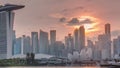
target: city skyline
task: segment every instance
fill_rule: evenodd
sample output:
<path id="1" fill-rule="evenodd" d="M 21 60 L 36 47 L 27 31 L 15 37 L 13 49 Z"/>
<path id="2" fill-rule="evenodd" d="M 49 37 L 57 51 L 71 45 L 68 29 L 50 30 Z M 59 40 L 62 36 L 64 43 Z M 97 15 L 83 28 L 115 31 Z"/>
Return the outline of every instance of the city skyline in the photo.
<path id="1" fill-rule="evenodd" d="M 12 11 L 16 9 L 21 9 L 25 7 L 24 5 L 23 5 L 6 4 L 0 8 L 0 17 L 1 21 L 0 22 L 1 26 L 0 33 L 1 52 L 2 56 L 0 56 L 1 59 L 8 58 L 21 57 L 26 55 L 24 54 L 31 53 L 38 54 L 40 57 L 40 54 L 51 55 L 51 56 L 62 57 L 66 57 L 70 58 L 71 54 L 72 55 L 76 56 L 75 55 L 79 56 L 80 54 L 80 58 L 81 60 L 88 59 L 86 60 L 95 59 L 100 60 L 111 59 L 115 57 L 117 55 L 119 55 L 119 48 L 115 48 L 118 47 L 119 47 L 119 42 L 120 42 L 119 38 L 119 34 L 115 40 L 111 40 L 111 25 L 110 23 L 106 23 L 102 26 L 104 26 L 104 30 L 102 34 L 97 34 L 97 40 L 94 41 L 87 39 L 86 40 L 87 34 L 85 34 L 91 32 L 90 28 L 91 30 L 92 28 L 92 32 L 96 31 L 91 27 L 92 25 L 91 23 L 91 25 L 87 23 L 90 23 L 95 20 L 97 18 L 90 17 L 85 18 L 85 16 L 81 18 L 78 21 L 78 18 L 71 18 L 73 19 L 66 24 L 69 25 L 75 28 L 74 30 L 74 34 L 69 33 L 64 37 L 64 41 L 60 41 L 56 40 L 57 33 L 56 35 L 57 30 L 50 30 L 49 33 L 43 30 L 40 30 L 39 33 L 36 31 L 31 32 L 31 37 L 26 35 L 22 35 L 22 37 L 17 38 L 16 36 L 16 32 L 17 31 L 13 30 L 14 25 L 14 18 L 15 12 Z M 65 21 L 65 18 L 62 18 L 61 20 L 62 22 Z M 84 23 L 80 25 L 82 26 L 77 26 L 81 23 Z M 90 22 L 90 18 L 91 18 L 91 22 Z M 68 60 L 73 60 L 71 59 L 70 59 Z M 49 38 L 50 35 L 50 40 Z M 113 41 L 113 45 L 112 43 Z M 87 26 L 89 27 L 86 27 Z"/>
<path id="2" fill-rule="evenodd" d="M 112 32 L 112 38 L 113 36 L 117 36 L 120 34 L 119 21 L 119 15 L 116 13 L 119 11 L 119 7 L 116 6 L 119 6 L 119 0 L 114 1 L 112 0 L 103 0 L 99 1 L 93 0 L 79 0 L 81 1 L 76 0 L 72 1 L 73 0 L 64 0 L 58 1 L 53 0 L 49 1 L 45 0 L 38 0 L 34 1 L 30 0 L 24 0 L 20 1 L 14 0 L 0 0 L 1 1 L 1 5 L 8 3 L 19 4 L 24 4 L 26 7 L 22 10 L 18 10 L 16 14 L 14 25 L 14 30 L 16 30 L 16 34 L 18 38 L 19 37 L 23 35 L 29 35 L 30 37 L 31 32 L 36 31 L 34 32 L 39 32 L 40 28 L 41 29 L 48 32 L 51 30 L 56 30 L 57 36 L 57 40 L 63 40 L 65 36 L 69 33 L 72 33 L 72 35 L 74 30 L 76 27 L 74 26 L 78 26 L 82 24 L 77 23 L 80 21 L 80 23 L 82 23 L 87 22 L 85 23 L 91 22 L 90 25 L 85 25 L 85 29 L 87 29 L 89 33 L 87 34 L 90 35 L 97 35 L 105 32 L 103 32 L 104 29 L 102 28 L 105 23 L 110 23 L 112 28 L 111 30 Z M 97 22 L 99 24 L 94 24 L 96 25 L 95 27 L 93 22 Z M 80 20 L 82 20 L 84 19 L 86 20 L 81 22 Z M 63 32 L 62 33 L 62 34 L 59 33 Z M 72 3 L 72 7 L 71 5 Z M 111 9 L 112 7 L 112 11 Z M 29 20 L 28 18 L 29 16 Z M 54 3 L 56 4 L 53 4 Z M 37 7 L 39 8 L 36 8 Z M 49 9 L 50 8 L 52 9 Z"/>

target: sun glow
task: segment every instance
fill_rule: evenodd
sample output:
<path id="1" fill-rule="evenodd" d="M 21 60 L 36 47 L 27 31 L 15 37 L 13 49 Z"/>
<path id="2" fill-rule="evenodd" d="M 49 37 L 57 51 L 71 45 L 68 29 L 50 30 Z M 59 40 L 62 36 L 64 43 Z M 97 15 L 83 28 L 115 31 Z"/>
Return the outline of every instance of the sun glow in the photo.
<path id="1" fill-rule="evenodd" d="M 88 23 L 85 24 L 81 24 L 84 25 L 85 28 L 85 32 L 88 33 L 97 31 L 99 29 L 95 26 L 99 24 L 99 22 L 97 18 L 90 16 L 82 16 L 78 17 L 79 21 L 83 21 L 87 19 L 89 19 L 93 22 L 91 23 L 86 24 Z M 79 28 L 81 26 L 79 25 L 75 25 L 74 28 Z"/>

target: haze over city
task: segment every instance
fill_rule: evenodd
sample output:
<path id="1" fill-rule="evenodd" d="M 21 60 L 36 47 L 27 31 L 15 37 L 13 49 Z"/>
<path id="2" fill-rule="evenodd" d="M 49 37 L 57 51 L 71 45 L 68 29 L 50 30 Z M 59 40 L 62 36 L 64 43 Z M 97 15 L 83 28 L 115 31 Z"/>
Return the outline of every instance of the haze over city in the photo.
<path id="1" fill-rule="evenodd" d="M 57 32 L 57 40 L 64 40 L 64 36 L 65 36 L 69 33 L 73 33 L 73 30 L 79 26 L 84 25 L 86 30 L 86 36 L 93 39 L 95 38 L 93 37 L 104 32 L 104 28 L 103 28 L 105 23 L 110 23 L 112 28 L 111 29 L 112 33 L 112 37 L 114 37 L 120 34 L 119 21 L 120 23 L 120 15 L 118 14 L 120 10 L 120 3 L 119 5 L 120 0 L 73 0 L 49 0 L 51 1 L 45 0 L 0 0 L 0 5 L 8 3 L 17 4 L 22 4 L 26 6 L 24 9 L 20 10 L 17 11 L 15 18 L 14 26 L 14 30 L 16 30 L 17 37 L 19 37 L 23 35 L 30 35 L 32 31 L 38 31 L 41 29 L 45 31 L 49 32 L 49 30 L 55 29 Z"/>

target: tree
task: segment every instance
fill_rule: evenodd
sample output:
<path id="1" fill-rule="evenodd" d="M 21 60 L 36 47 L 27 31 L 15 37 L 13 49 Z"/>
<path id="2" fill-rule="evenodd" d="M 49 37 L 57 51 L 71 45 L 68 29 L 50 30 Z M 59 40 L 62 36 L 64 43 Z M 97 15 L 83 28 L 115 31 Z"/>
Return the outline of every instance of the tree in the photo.
<path id="1" fill-rule="evenodd" d="M 34 53 L 31 53 L 31 62 L 34 63 L 35 55 Z"/>

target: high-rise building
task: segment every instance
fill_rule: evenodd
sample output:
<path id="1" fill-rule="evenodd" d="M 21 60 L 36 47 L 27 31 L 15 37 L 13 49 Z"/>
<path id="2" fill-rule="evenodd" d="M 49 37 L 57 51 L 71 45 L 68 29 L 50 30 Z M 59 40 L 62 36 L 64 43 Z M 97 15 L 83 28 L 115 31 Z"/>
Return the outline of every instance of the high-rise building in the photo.
<path id="1" fill-rule="evenodd" d="M 13 38 L 12 49 L 12 54 L 13 56 L 15 52 L 14 49 L 15 51 L 16 42 L 16 38 L 15 29 L 13 32 Z"/>
<path id="2" fill-rule="evenodd" d="M 64 55 L 64 51 L 65 47 L 63 43 L 61 42 L 63 41 L 56 41 L 53 46 L 54 46 L 53 51 L 53 55 L 57 57 L 63 57 Z"/>
<path id="3" fill-rule="evenodd" d="M 13 52 L 12 48 L 13 44 L 13 38 L 12 40 L 13 36 L 13 29 L 14 15 L 15 13 L 12 11 L 15 10 L 20 9 L 24 7 L 24 6 L 15 5 L 7 4 L 5 6 L 1 6 L 0 9 L 0 59 L 2 59 L 11 58 L 12 56 L 12 50 Z"/>
<path id="4" fill-rule="evenodd" d="M 39 46 L 38 41 L 39 43 L 38 38 L 38 32 L 33 32 L 31 33 L 32 45 L 32 52 L 35 53 L 39 53 Z"/>
<path id="5" fill-rule="evenodd" d="M 110 24 L 108 23 L 106 24 L 105 25 L 105 34 L 109 34 L 107 35 L 111 34 L 110 30 L 111 32 Z"/>
<path id="6" fill-rule="evenodd" d="M 56 30 L 50 30 L 50 44 L 48 48 L 49 48 L 49 54 L 53 55 L 54 53 L 55 46 L 54 45 L 56 41 Z"/>
<path id="7" fill-rule="evenodd" d="M 114 57 L 116 55 L 120 55 L 120 36 L 119 36 L 115 39 L 113 39 L 113 47 Z"/>
<path id="8" fill-rule="evenodd" d="M 16 55 L 21 54 L 22 44 L 22 38 L 20 37 L 18 38 L 16 38 L 14 47 L 13 51 L 14 49 L 14 55 Z"/>
<path id="9" fill-rule="evenodd" d="M 85 30 L 84 26 L 80 26 L 79 31 L 79 47 L 80 45 L 79 51 L 81 51 L 81 49 L 85 47 Z"/>
<path id="10" fill-rule="evenodd" d="M 87 40 L 87 47 L 92 49 L 92 54 L 91 58 L 94 59 L 94 55 L 95 47 L 92 41 L 91 40 Z"/>
<path id="11" fill-rule="evenodd" d="M 48 38 L 48 33 L 41 30 L 40 29 L 39 42 L 39 52 L 45 54 L 49 53 L 48 52 L 48 47 L 49 43 Z"/>
<path id="12" fill-rule="evenodd" d="M 56 41 L 56 30 L 50 30 L 50 43 L 51 45 L 55 43 Z"/>
<path id="13" fill-rule="evenodd" d="M 78 51 L 80 51 L 79 38 L 79 34 L 78 29 L 75 29 L 74 32 L 74 49 Z"/>
<path id="14" fill-rule="evenodd" d="M 69 35 L 65 37 L 65 44 L 67 52 L 68 53 L 72 53 L 74 49 L 74 45 L 73 36 L 72 38 L 71 34 L 67 34 Z"/>
<path id="15" fill-rule="evenodd" d="M 23 35 L 21 39 L 21 54 L 25 54 L 30 53 L 30 37 L 28 36 Z"/>
<path id="16" fill-rule="evenodd" d="M 106 24 L 105 25 L 105 29 L 106 41 L 106 47 L 108 54 L 108 59 L 112 58 L 111 57 L 111 27 L 109 23 L 108 23 Z"/>
<path id="17" fill-rule="evenodd" d="M 95 44 L 93 52 L 93 60 L 101 60 L 101 42 L 99 41 L 95 41 Z"/>

